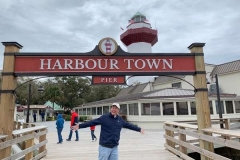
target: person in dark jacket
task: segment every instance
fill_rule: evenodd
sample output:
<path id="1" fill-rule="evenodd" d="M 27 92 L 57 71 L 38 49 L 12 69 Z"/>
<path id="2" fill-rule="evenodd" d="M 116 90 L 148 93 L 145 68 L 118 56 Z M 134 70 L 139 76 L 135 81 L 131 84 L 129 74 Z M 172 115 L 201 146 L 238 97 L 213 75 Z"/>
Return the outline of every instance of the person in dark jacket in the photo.
<path id="1" fill-rule="evenodd" d="M 73 108 L 71 111 L 71 118 L 70 127 L 70 131 L 68 139 L 65 140 L 67 141 L 71 141 L 73 131 L 72 131 L 71 127 L 77 124 L 78 124 L 78 115 L 74 110 Z M 78 130 L 75 130 L 76 136 L 76 137 L 75 141 L 79 141 L 79 139 Z"/>
<path id="2" fill-rule="evenodd" d="M 61 144 L 63 141 L 61 133 L 63 129 L 64 125 L 64 119 L 63 119 L 61 114 L 58 114 L 57 120 L 56 123 L 56 127 L 57 125 L 56 129 L 57 127 L 58 138 L 59 142 L 58 140 L 57 144 Z"/>
<path id="3" fill-rule="evenodd" d="M 36 122 L 36 118 L 37 116 L 35 112 L 34 111 L 33 116 L 34 122 Z"/>
<path id="4" fill-rule="evenodd" d="M 136 131 L 140 132 L 144 135 L 144 130 L 127 122 L 121 118 L 118 114 L 120 109 L 120 105 L 117 103 L 113 103 L 111 108 L 110 113 L 102 115 L 102 116 L 96 119 L 89 121 L 85 123 L 79 124 L 72 127 L 73 130 L 77 130 L 80 128 L 84 128 L 97 125 L 101 125 L 100 139 L 99 142 L 99 154 L 98 159 L 101 160 L 118 160 L 118 148 L 120 137 L 120 133 L 122 128 L 127 128 Z"/>

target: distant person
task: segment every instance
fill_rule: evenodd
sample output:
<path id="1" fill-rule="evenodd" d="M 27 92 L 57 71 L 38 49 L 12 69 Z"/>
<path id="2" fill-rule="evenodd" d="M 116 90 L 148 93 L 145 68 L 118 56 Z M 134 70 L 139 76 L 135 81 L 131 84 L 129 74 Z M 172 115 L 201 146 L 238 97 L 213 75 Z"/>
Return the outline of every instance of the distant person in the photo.
<path id="1" fill-rule="evenodd" d="M 73 108 L 71 111 L 71 118 L 70 127 L 70 131 L 68 139 L 65 140 L 70 141 L 71 141 L 72 135 L 73 130 L 71 129 L 73 125 L 74 127 L 77 123 L 78 125 L 78 115 L 74 110 Z M 78 130 L 75 130 L 76 136 L 76 137 L 75 141 L 79 141 L 79 139 Z"/>
<path id="2" fill-rule="evenodd" d="M 61 133 L 64 127 L 64 119 L 63 119 L 61 114 L 58 114 L 57 121 L 56 120 L 56 125 L 58 136 L 58 140 L 57 144 L 61 144 L 63 142 L 62 135 Z"/>
<path id="3" fill-rule="evenodd" d="M 42 122 L 46 121 L 45 120 L 45 115 L 44 111 L 41 112 Z"/>
<path id="4" fill-rule="evenodd" d="M 113 103 L 111 108 L 110 113 L 102 115 L 102 116 L 96 119 L 80 124 L 78 124 L 72 127 L 73 130 L 75 130 L 88 127 L 97 125 L 101 125 L 100 139 L 99 142 L 99 154 L 98 159 L 101 160 L 118 160 L 118 148 L 120 137 L 120 133 L 122 128 L 127 128 L 136 131 L 140 132 L 144 135 L 144 130 L 127 122 L 121 118 L 118 114 L 120 109 L 120 105 L 117 103 Z"/>
<path id="5" fill-rule="evenodd" d="M 34 111 L 33 116 L 34 122 L 36 122 L 36 118 L 37 116 L 35 112 Z"/>
<path id="6" fill-rule="evenodd" d="M 95 126 L 91 126 L 90 128 L 91 132 L 92 142 L 96 141 L 97 139 L 94 133 L 95 129 Z"/>

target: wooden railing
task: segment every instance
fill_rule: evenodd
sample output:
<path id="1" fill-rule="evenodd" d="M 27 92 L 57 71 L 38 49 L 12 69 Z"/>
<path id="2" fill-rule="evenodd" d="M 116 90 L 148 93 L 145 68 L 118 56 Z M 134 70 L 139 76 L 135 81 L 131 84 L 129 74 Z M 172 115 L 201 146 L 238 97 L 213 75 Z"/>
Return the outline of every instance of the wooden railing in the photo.
<path id="1" fill-rule="evenodd" d="M 222 130 L 219 126 L 215 126 L 208 128 L 203 129 L 200 131 L 198 131 L 198 127 L 194 121 L 188 121 L 188 123 L 172 122 L 165 122 L 164 128 L 165 130 L 165 134 L 164 136 L 166 140 L 166 144 L 165 145 L 166 149 L 177 155 L 183 159 L 189 160 L 194 158 L 189 157 L 188 154 L 189 151 L 196 152 L 210 159 L 223 160 L 230 160 L 230 159 L 209 151 L 199 147 L 199 140 L 210 142 L 216 145 L 217 144 L 223 147 L 227 147 L 235 149 L 240 151 L 240 141 L 239 143 L 240 135 L 240 130 L 233 130 L 236 129 L 240 129 L 240 119 L 234 119 L 213 119 L 211 124 L 224 124 L 224 128 Z"/>
<path id="2" fill-rule="evenodd" d="M 6 135 L 0 135 L 0 141 L 1 139 L 0 146 L 0 150 L 2 150 L 8 147 L 15 145 L 20 148 L 20 152 L 15 152 L 13 151 L 11 156 L 7 157 L 6 157 L 2 160 L 12 160 L 19 159 L 24 157 L 25 160 L 36 159 L 36 160 L 41 158 L 47 154 L 46 145 L 47 142 L 46 135 L 48 131 L 46 126 L 36 126 L 33 124 L 29 124 L 17 122 L 14 122 L 14 129 L 15 129 L 12 134 L 13 138 L 14 139 L 6 140 L 8 136 Z"/>

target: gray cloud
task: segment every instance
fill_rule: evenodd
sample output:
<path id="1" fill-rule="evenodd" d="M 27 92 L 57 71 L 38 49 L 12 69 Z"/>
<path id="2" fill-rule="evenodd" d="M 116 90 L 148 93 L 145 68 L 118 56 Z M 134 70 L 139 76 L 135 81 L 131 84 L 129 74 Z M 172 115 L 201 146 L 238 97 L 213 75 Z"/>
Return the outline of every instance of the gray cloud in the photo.
<path id="1" fill-rule="evenodd" d="M 203 42 L 207 44 L 204 49 L 205 55 L 205 62 L 216 64 L 222 63 L 239 59 L 240 41 L 239 26 L 240 28 L 240 12 L 239 14 L 240 0 L 234 0 L 229 1 L 221 0 L 204 1 L 198 0 L 193 1 L 187 0 L 173 0 L 169 1 L 159 0 L 150 0 L 146 1 L 136 0 L 133 1 L 125 0 L 118 1 L 114 0 L 103 0 L 99 1 L 89 0 L 74 0 L 70 1 L 58 0 L 43 0 L 39 1 L 25 0 L 13 1 L 15 0 L 0 0 L 0 41 L 16 41 L 25 47 L 20 51 L 27 52 L 84 52 L 91 51 L 98 43 L 100 39 L 108 36 L 114 38 L 125 51 L 126 49 L 122 44 L 120 40 L 120 36 L 123 32 L 119 27 L 126 27 L 130 18 L 138 11 L 146 15 L 148 20 L 151 22 L 153 28 L 158 30 L 158 42 L 153 48 L 153 52 L 190 52 L 187 48 L 192 42 Z M 1 53 L 0 58 L 0 68 L 2 68 L 3 57 Z M 4 46 L 0 45 L 0 50 L 4 53 Z"/>

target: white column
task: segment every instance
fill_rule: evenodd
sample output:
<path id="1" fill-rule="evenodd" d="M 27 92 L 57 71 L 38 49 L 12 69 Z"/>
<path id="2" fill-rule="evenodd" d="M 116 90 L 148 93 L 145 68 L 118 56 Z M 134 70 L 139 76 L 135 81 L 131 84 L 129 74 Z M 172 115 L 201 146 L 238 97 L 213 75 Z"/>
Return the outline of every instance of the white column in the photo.
<path id="1" fill-rule="evenodd" d="M 236 111 L 234 99 L 232 102 L 233 104 L 233 109 L 235 115 L 236 113 Z"/>
<path id="2" fill-rule="evenodd" d="M 211 100 L 212 102 L 213 111 L 213 115 L 217 115 L 216 106 L 216 100 Z"/>
<path id="3" fill-rule="evenodd" d="M 191 115 L 191 106 L 190 101 L 187 102 L 188 108 L 188 115 Z"/>
<path id="4" fill-rule="evenodd" d="M 162 102 L 160 102 L 160 115 L 163 116 L 163 109 Z"/>
<path id="5" fill-rule="evenodd" d="M 176 102 L 173 102 L 174 108 L 174 115 L 177 116 L 177 111 Z"/>
<path id="6" fill-rule="evenodd" d="M 223 101 L 224 113 L 227 114 L 226 108 L 226 104 L 224 99 Z"/>

